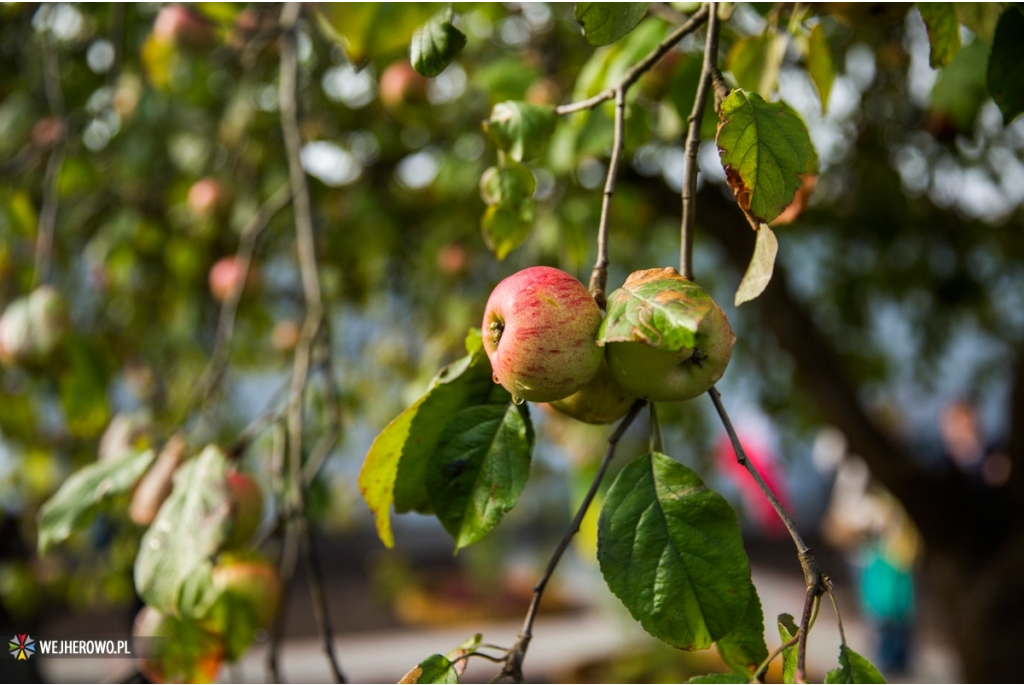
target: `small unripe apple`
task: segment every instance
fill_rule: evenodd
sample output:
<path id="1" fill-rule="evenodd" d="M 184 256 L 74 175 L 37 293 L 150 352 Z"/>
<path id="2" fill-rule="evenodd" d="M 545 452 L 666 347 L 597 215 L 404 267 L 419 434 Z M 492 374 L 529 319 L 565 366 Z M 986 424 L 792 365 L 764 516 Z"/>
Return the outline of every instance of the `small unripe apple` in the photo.
<path id="1" fill-rule="evenodd" d="M 196 180 L 189 189 L 186 200 L 187 207 L 192 214 L 198 217 L 209 217 L 218 211 L 227 207 L 229 193 L 219 180 L 209 177 Z"/>
<path id="2" fill-rule="evenodd" d="M 241 290 L 245 283 L 246 273 L 241 260 L 236 256 L 228 256 L 219 260 L 212 266 L 208 277 L 211 294 L 218 301 L 223 302 Z"/>
<path id="3" fill-rule="evenodd" d="M 423 104 L 426 100 L 427 78 L 418 73 L 407 60 L 398 60 L 387 67 L 381 75 L 379 82 L 379 95 L 382 103 L 388 111 L 395 111 L 407 105 Z"/>
<path id="4" fill-rule="evenodd" d="M 438 252 L 436 262 L 439 271 L 446 276 L 453 277 L 464 275 L 466 271 L 469 259 L 468 251 L 462 245 L 451 243 L 443 246 Z"/>
<path id="5" fill-rule="evenodd" d="M 693 398 L 709 390 L 723 375 L 730 358 L 735 337 L 721 308 L 697 285 L 689 281 L 671 269 L 665 269 L 663 278 L 665 287 L 675 290 L 691 290 L 692 297 L 709 299 L 711 306 L 698 325 L 694 347 L 673 352 L 658 349 L 644 342 L 608 342 L 606 354 L 608 365 L 615 380 L 627 391 L 651 401 L 679 401 Z M 626 282 L 625 287 L 639 279 L 649 279 L 653 270 L 634 272 Z"/>
<path id="6" fill-rule="evenodd" d="M 175 3 L 166 5 L 161 8 L 154 22 L 152 34 L 155 39 L 163 43 L 174 45 L 198 51 L 210 48 L 214 42 L 214 32 L 210 23 L 187 6 Z"/>
<path id="7" fill-rule="evenodd" d="M 599 369 L 592 379 L 581 389 L 568 397 L 550 403 L 550 406 L 565 414 L 585 423 L 596 424 L 607 424 L 612 423 L 626 414 L 637 398 L 625 390 L 616 382 L 606 363 L 603 359 Z"/>
<path id="8" fill-rule="evenodd" d="M 227 481 L 230 494 L 232 529 L 223 546 L 227 547 L 235 547 L 243 545 L 251 538 L 262 521 L 263 507 L 263 493 L 257 481 L 251 475 L 236 471 L 228 474 Z"/>
<path id="9" fill-rule="evenodd" d="M 495 381 L 503 386 L 519 401 L 550 402 L 568 397 L 587 384 L 599 370 L 603 354 L 595 339 L 602 320 L 601 312 L 590 293 L 577 279 L 565 272 L 551 267 L 531 267 L 518 272 L 500 282 L 490 295 L 486 307 L 482 327 L 483 344 L 492 366 Z"/>
<path id="10" fill-rule="evenodd" d="M 69 328 L 67 306 L 61 294 L 53 286 L 45 285 L 37 288 L 31 293 L 11 302 L 0 319 L 0 362 L 9 365 L 42 361 L 60 345 Z"/>
<path id="11" fill-rule="evenodd" d="M 264 560 L 228 560 L 217 564 L 213 569 L 212 578 L 215 587 L 229 595 L 230 599 L 240 602 L 251 609 L 257 628 L 265 628 L 270 624 L 276 615 L 280 602 L 282 589 L 277 570 Z"/>
<path id="12" fill-rule="evenodd" d="M 271 344 L 277 350 L 283 352 L 293 349 L 298 342 L 301 332 L 299 325 L 294 319 L 282 319 L 276 323 L 271 332 Z"/>
<path id="13" fill-rule="evenodd" d="M 137 668 L 151 683 L 191 682 L 214 682 L 225 654 L 225 645 L 219 636 L 203 630 L 195 623 L 169 616 L 150 606 L 146 606 L 137 614 L 133 627 L 133 650 L 137 656 Z"/>

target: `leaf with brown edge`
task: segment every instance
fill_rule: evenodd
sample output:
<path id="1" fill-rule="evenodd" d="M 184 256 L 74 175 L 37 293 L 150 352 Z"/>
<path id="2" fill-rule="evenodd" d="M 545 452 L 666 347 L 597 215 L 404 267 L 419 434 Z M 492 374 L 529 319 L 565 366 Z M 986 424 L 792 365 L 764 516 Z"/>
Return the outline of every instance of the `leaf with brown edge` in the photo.
<path id="1" fill-rule="evenodd" d="M 782 102 L 770 103 L 757 94 L 735 89 L 722 104 L 717 140 L 720 156 L 727 179 L 741 207 L 755 223 L 770 223 L 790 204 L 801 185 L 803 175 L 813 171 L 816 164 L 816 158 L 807 128 L 795 112 Z"/>

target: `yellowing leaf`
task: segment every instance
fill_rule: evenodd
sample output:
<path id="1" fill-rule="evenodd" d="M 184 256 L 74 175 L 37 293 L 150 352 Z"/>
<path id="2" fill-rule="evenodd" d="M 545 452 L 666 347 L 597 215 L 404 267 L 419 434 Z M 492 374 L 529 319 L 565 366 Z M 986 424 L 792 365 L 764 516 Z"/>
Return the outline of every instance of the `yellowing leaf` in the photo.
<path id="1" fill-rule="evenodd" d="M 778 242 L 770 227 L 765 224 L 761 224 L 757 232 L 754 254 L 737 290 L 734 302 L 736 306 L 756 298 L 764 291 L 771 279 L 778 248 Z"/>

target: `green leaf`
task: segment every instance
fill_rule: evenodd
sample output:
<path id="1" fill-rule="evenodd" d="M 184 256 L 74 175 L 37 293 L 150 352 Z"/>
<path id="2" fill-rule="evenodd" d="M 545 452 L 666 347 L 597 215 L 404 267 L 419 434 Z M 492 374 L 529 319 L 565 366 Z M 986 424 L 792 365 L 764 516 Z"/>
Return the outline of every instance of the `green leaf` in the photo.
<path id="1" fill-rule="evenodd" d="M 481 177 L 480 184 L 481 197 L 487 205 L 505 205 L 514 207 L 531 199 L 535 189 L 536 181 L 531 171 L 523 165 L 514 163 L 509 163 L 501 167 L 491 167 L 484 171 Z"/>
<path id="2" fill-rule="evenodd" d="M 227 458 L 217 446 L 209 445 L 195 458 L 181 466 L 175 474 L 173 491 L 161 507 L 153 523 L 143 536 L 134 569 L 136 590 L 145 602 L 171 615 L 200 616 L 209 608 L 208 603 L 215 598 L 209 590 L 210 584 L 206 576 L 210 572 L 212 556 L 217 552 L 230 530 L 230 505 L 227 481 Z"/>
<path id="3" fill-rule="evenodd" d="M 996 27 L 1002 11 L 1001 4 L 992 2 L 957 2 L 953 4 L 960 22 L 974 32 L 978 38 L 988 44 L 992 44 Z"/>
<path id="4" fill-rule="evenodd" d="M 532 202 L 526 202 L 517 207 L 498 205 L 491 206 L 486 209 L 481 221 L 481 228 L 486 246 L 494 253 L 497 259 L 502 260 L 514 249 L 523 243 L 528 236 L 533 224 L 533 209 Z"/>
<path id="5" fill-rule="evenodd" d="M 989 91 L 1002 112 L 1005 125 L 1024 112 L 1024 14 L 1011 8 L 1005 11 L 1000 18 L 996 29 L 987 71 L 987 83 Z"/>
<path id="6" fill-rule="evenodd" d="M 716 673 L 697 676 L 685 682 L 689 684 L 745 684 L 749 682 L 749 679 L 739 675 L 731 673 Z"/>
<path id="7" fill-rule="evenodd" d="M 588 43 L 595 46 L 607 45 L 619 40 L 633 30 L 646 14 L 650 3 L 625 2 L 621 3 L 601 2 L 576 2 L 574 12 L 574 18 L 582 27 L 584 36 Z"/>
<path id="8" fill-rule="evenodd" d="M 669 28 L 663 21 L 652 18 L 641 22 L 627 38 L 621 42 L 595 50 L 580 70 L 575 83 L 572 99 L 576 101 L 591 97 L 617 83 L 631 67 L 652 51 L 667 35 Z M 586 118 L 585 114 L 581 113 L 580 118 Z M 609 107 L 615 106 L 610 103 Z"/>
<path id="9" fill-rule="evenodd" d="M 795 682 L 797 665 L 798 649 L 796 644 L 785 649 L 782 653 L 783 675 L 783 683 L 791 684 Z M 782 645 L 788 642 L 798 633 L 798 628 L 792 616 L 787 613 L 779 614 L 778 621 L 778 628 Z"/>
<path id="10" fill-rule="evenodd" d="M 447 658 L 439 654 L 434 654 L 425 659 L 398 681 L 399 685 L 419 683 L 444 684 L 453 684 L 458 682 L 458 674 L 452 662 Z"/>
<path id="11" fill-rule="evenodd" d="M 78 528 L 89 522 L 91 516 L 101 504 L 116 495 L 130 491 L 144 474 L 155 458 L 155 451 L 151 450 L 124 453 L 116 458 L 90 464 L 80 469 L 65 480 L 58 491 L 40 507 L 38 543 L 40 553 L 44 553 L 49 548 L 64 541 Z"/>
<path id="12" fill-rule="evenodd" d="M 932 90 L 932 101 L 934 109 L 947 115 L 959 130 L 970 135 L 973 131 L 975 119 L 982 104 L 989 95 L 989 86 L 986 82 L 990 47 L 980 41 L 976 40 L 961 49 L 951 63 L 939 73 Z M 1004 121 L 1007 116 L 1004 109 Z"/>
<path id="13" fill-rule="evenodd" d="M 430 458 L 436 449 L 441 433 L 449 420 L 463 409 L 480 404 L 508 402 L 511 397 L 503 388 L 493 382 L 490 364 L 480 345 L 474 352 L 444 368 L 435 378 L 426 394 L 384 428 L 374 441 L 361 469 L 358 481 L 364 498 L 375 518 L 379 537 L 386 546 L 394 547 L 390 521 L 390 509 L 393 503 L 398 513 L 413 510 L 430 511 L 430 502 L 425 485 L 425 471 Z"/>
<path id="14" fill-rule="evenodd" d="M 956 9 L 953 3 L 943 2 L 918 2 L 917 7 L 927 28 L 930 44 L 930 54 L 929 58 L 930 66 L 937 69 L 944 67 L 950 63 L 960 48 L 960 28 Z"/>
<path id="15" fill-rule="evenodd" d="M 813 147 L 806 127 L 797 114 L 783 102 L 768 103 L 758 94 L 736 89 L 723 102 L 720 114 L 721 123 L 717 138 L 720 155 L 729 183 L 742 209 L 761 222 L 769 223 L 779 215 L 791 201 L 802 184 L 801 176 L 811 169 L 814 158 Z"/>
<path id="16" fill-rule="evenodd" d="M 726 67 L 732 74 L 740 88 L 761 94 L 763 97 L 770 98 L 775 89 L 787 45 L 786 37 L 773 31 L 766 31 L 765 33 L 736 41 L 730 51 L 726 60 Z"/>
<path id="17" fill-rule="evenodd" d="M 761 664 L 769 656 L 764 634 L 764 622 L 762 606 L 755 587 L 750 583 L 750 599 L 739 626 L 715 643 L 724 662 L 748 682 Z"/>
<path id="18" fill-rule="evenodd" d="M 471 407 L 462 411 L 446 426 L 439 442 L 439 447 L 431 459 L 426 475 L 427 489 L 436 514 L 444 527 L 455 538 L 456 551 L 477 541 L 498 524 L 505 513 L 513 508 L 529 476 L 533 435 L 525 405 L 510 404 Z"/>
<path id="19" fill-rule="evenodd" d="M 847 646 L 840 646 L 840 667 L 831 671 L 826 675 L 825 683 L 839 683 L 843 684 L 862 683 L 886 683 L 885 679 L 875 666 L 868 660 Z"/>
<path id="20" fill-rule="evenodd" d="M 451 12 L 445 11 L 436 15 L 413 34 L 410 45 L 410 62 L 416 71 L 427 77 L 434 77 L 442 72 L 466 44 L 466 36 L 451 24 Z"/>
<path id="21" fill-rule="evenodd" d="M 341 44 L 345 49 L 350 61 L 356 64 L 363 64 L 372 56 L 388 55 L 404 49 L 409 43 L 415 31 L 436 12 L 437 6 L 431 3 L 410 3 L 365 2 L 361 3 L 322 3 L 317 5 L 316 14 L 320 27 L 328 36 Z"/>
<path id="22" fill-rule="evenodd" d="M 836 74 L 836 67 L 829 42 L 822 24 L 818 23 L 811 31 L 808 41 L 807 70 L 821 100 L 822 112 L 826 111 L 831 90 Z"/>
<path id="23" fill-rule="evenodd" d="M 627 465 L 619 474 L 608 493 L 598 523 L 598 560 L 608 586 L 650 634 L 675 647 L 688 650 L 705 649 L 737 628 L 749 603 L 750 571 L 736 515 L 724 498 L 706 487 L 696 473 L 661 453 L 652 453 Z"/>
<path id="24" fill-rule="evenodd" d="M 597 343 L 602 346 L 610 342 L 643 342 L 655 348 L 669 352 L 678 352 L 695 346 L 697 330 L 702 319 L 713 307 L 712 299 L 703 289 L 678 275 L 673 269 L 652 269 L 631 275 L 622 287 L 612 292 L 608 298 L 606 316 L 598 332 Z"/>
<path id="25" fill-rule="evenodd" d="M 778 244 L 776 236 L 767 224 L 762 223 L 757 231 L 754 253 L 736 292 L 734 302 L 735 307 L 756 298 L 764 291 L 771 279 L 778 250 Z"/>
<path id="26" fill-rule="evenodd" d="M 518 101 L 506 101 L 495 105 L 488 120 L 484 124 L 484 129 L 499 148 L 504 151 L 516 162 L 530 161 L 538 157 L 544 150 L 554 130 L 557 118 L 553 107 Z"/>

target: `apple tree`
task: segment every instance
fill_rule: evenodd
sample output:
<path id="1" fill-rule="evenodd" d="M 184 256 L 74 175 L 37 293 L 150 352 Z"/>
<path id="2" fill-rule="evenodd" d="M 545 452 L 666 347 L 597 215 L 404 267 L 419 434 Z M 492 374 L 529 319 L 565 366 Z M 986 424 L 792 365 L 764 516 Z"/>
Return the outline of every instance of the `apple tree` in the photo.
<path id="1" fill-rule="evenodd" d="M 1024 362 L 1021 357 L 1024 251 L 1017 229 L 1024 188 L 1024 14 L 1014 4 L 724 3 L 137 5 L 60 4 L 0 9 L 0 230 L 0 457 L 4 458 L 0 619 L 29 629 L 48 605 L 144 602 L 135 633 L 170 637 L 138 664 L 150 680 L 208 680 L 268 630 L 268 674 L 277 681 L 284 612 L 299 564 L 307 568 L 327 664 L 343 682 L 313 537 L 343 493 L 361 491 L 383 545 L 393 547 L 392 512 L 434 514 L 459 549 L 483 539 L 515 507 L 531 473 L 537 401 L 584 422 L 614 425 L 592 482 L 536 586 L 517 643 L 498 651 L 477 639 L 424 658 L 401 682 L 456 682 L 469 658 L 493 660 L 497 679 L 525 680 L 534 621 L 548 583 L 601 488 L 597 559 L 608 588 L 649 634 L 684 651 L 715 648 L 733 673 L 699 677 L 702 682 L 750 682 L 780 658 L 786 682 L 806 681 L 806 640 L 822 605 L 842 626 L 832 584 L 791 517 L 744 453 L 716 382 L 738 376 L 777 418 L 800 429 L 832 423 L 906 508 L 927 543 L 929 581 L 970 680 L 1006 680 L 1020 673 L 1024 556 Z M 1006 409 L 1006 475 L 986 490 L 955 469 L 931 466 L 880 417 L 910 387 L 934 393 L 951 344 L 967 332 L 985 343 L 984 360 L 959 376 Z M 678 447 L 661 430 L 706 425 L 709 416 L 721 423 L 744 467 L 789 531 L 807 585 L 805 603 L 776 618 L 762 613 L 735 512 L 692 466 L 701 442 Z M 828 682 L 881 682 L 881 674 L 843 636 Z M 328 467 L 351 454 L 350 425 L 380 431 L 347 479 Z M 650 447 L 643 456 L 617 454 L 624 434 L 642 413 L 650 416 Z M 770 654 L 764 639 L 766 621 L 783 645 Z"/>

